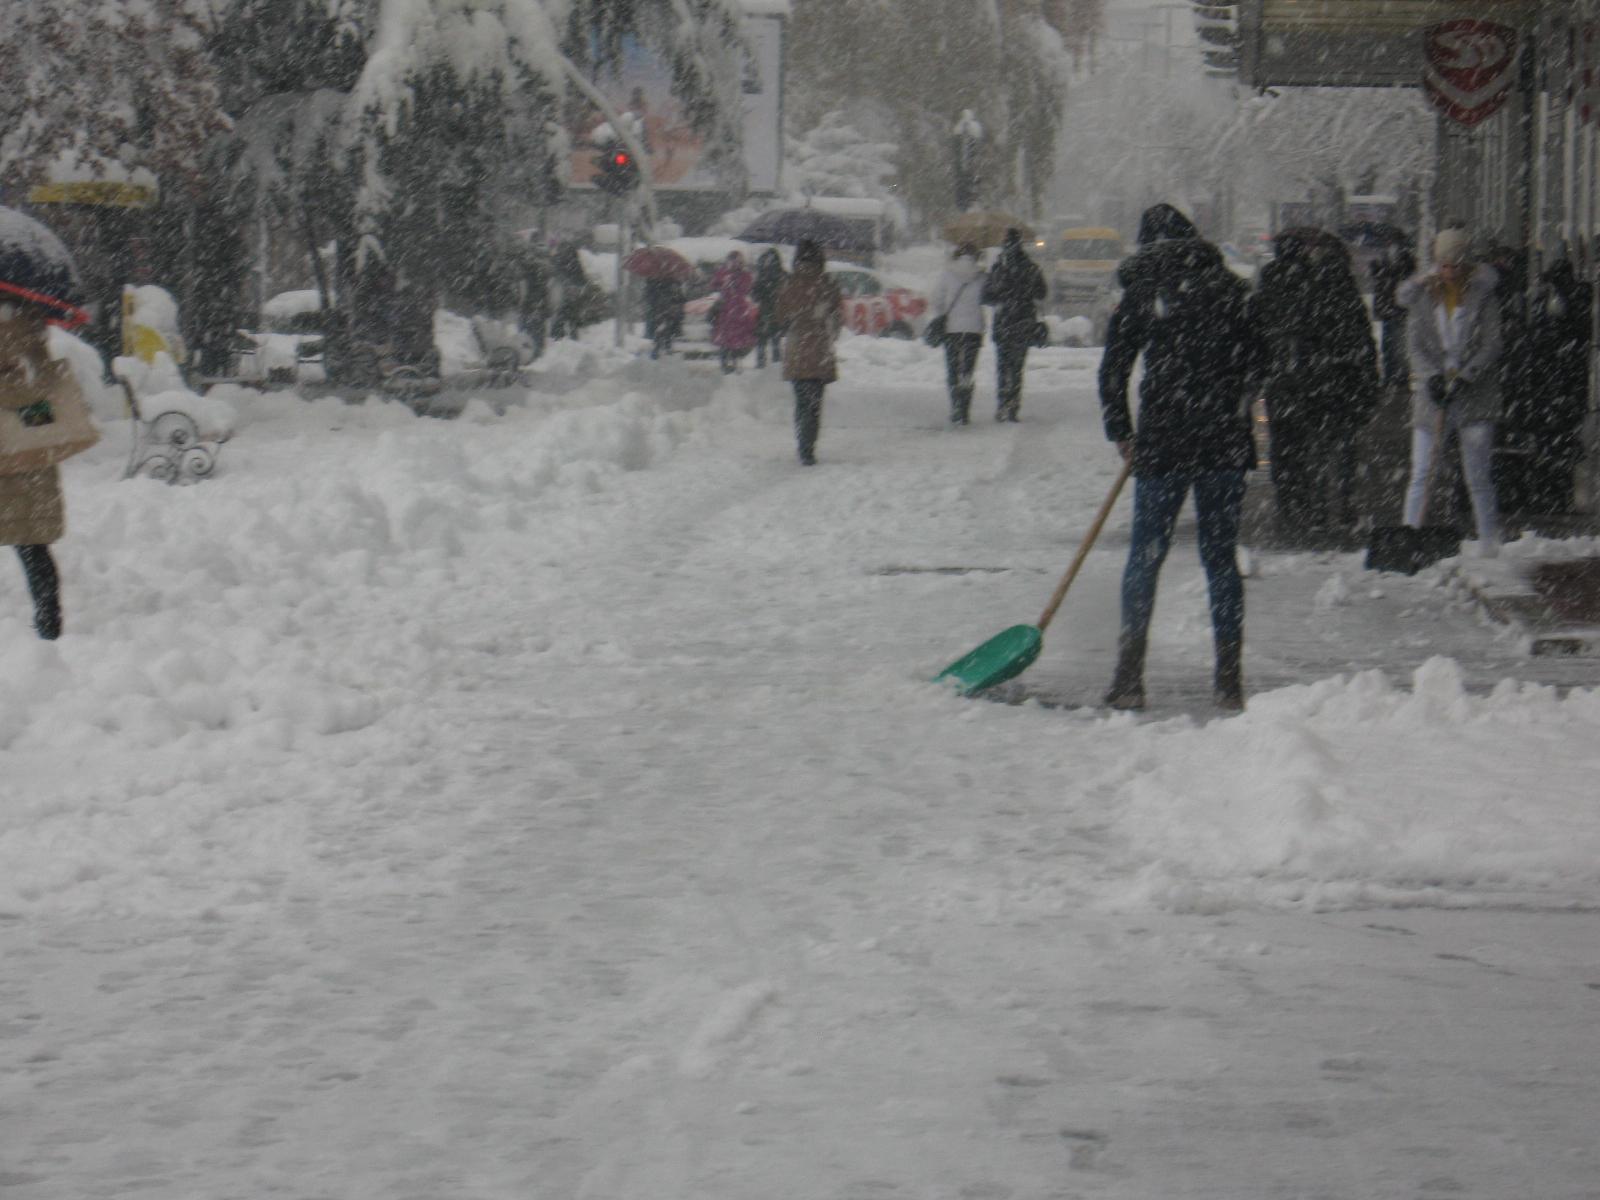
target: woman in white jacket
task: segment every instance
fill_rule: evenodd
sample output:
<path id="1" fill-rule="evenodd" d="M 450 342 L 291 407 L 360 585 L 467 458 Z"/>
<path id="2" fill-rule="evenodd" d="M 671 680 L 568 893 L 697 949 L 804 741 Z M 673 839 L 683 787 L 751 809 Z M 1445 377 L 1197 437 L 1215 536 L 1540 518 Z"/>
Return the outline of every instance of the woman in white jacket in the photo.
<path id="1" fill-rule="evenodd" d="M 971 243 L 963 243 L 956 250 L 951 262 L 942 275 L 933 298 L 932 311 L 946 316 L 944 347 L 946 359 L 952 426 L 968 425 L 974 388 L 976 362 L 983 339 L 984 319 L 981 304 L 984 276 L 979 260 L 979 249 Z"/>
<path id="2" fill-rule="evenodd" d="M 1404 505 L 1403 523 L 1414 527 L 1422 525 L 1434 458 L 1448 428 L 1457 430 L 1463 467 L 1475 519 L 1480 554 L 1495 556 L 1500 538 L 1500 520 L 1491 469 L 1495 424 L 1501 413 L 1502 398 L 1498 370 L 1502 349 L 1501 320 L 1495 290 L 1499 276 L 1490 266 L 1472 263 L 1468 233 L 1460 229 L 1445 229 L 1434 238 L 1432 270 L 1403 282 L 1396 290 L 1396 301 L 1409 311 L 1407 334 L 1412 388 L 1412 471 Z"/>

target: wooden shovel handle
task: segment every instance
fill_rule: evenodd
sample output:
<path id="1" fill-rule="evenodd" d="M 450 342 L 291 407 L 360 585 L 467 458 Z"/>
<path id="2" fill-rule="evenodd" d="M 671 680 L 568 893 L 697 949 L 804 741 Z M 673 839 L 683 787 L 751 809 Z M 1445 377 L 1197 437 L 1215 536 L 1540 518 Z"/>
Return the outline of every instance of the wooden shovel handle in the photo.
<path id="1" fill-rule="evenodd" d="M 1042 633 L 1053 619 L 1088 554 L 1098 537 L 1121 491 L 1131 472 L 1131 462 L 1125 461 L 1075 556 L 1037 623 L 1037 627 Z"/>

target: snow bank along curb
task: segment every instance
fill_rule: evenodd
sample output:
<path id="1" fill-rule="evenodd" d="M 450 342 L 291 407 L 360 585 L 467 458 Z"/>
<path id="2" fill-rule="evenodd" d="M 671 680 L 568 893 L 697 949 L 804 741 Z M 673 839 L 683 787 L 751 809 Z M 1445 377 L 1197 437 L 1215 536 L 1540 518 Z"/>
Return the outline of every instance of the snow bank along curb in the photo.
<path id="1" fill-rule="evenodd" d="M 1446 568 L 1493 619 L 1525 632 L 1532 655 L 1600 655 L 1600 539 L 1587 538 L 1562 541 L 1525 537 L 1507 547 L 1507 555 L 1497 559 L 1458 559 Z M 1566 592 L 1561 604 L 1552 601 L 1552 589 Z"/>

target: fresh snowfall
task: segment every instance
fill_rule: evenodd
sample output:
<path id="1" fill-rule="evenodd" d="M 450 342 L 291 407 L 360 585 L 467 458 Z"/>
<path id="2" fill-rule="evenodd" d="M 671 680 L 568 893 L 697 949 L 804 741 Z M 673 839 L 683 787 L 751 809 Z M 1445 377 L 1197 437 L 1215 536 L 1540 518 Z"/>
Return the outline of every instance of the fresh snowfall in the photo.
<path id="1" fill-rule="evenodd" d="M 1410 578 L 1365 573 L 1357 554 L 1251 553 L 1244 715 L 1211 710 L 1206 599 L 1188 520 L 1161 583 L 1145 715 L 1109 714 L 1095 705 L 1109 678 L 1130 509 L 1124 496 L 1028 674 L 1000 700 L 959 698 L 929 680 L 999 629 L 1035 620 L 1117 472 L 1095 402 L 1096 350 L 1035 351 L 1019 425 L 995 425 L 989 351 L 970 429 L 946 429 L 942 360 L 917 343 L 846 338 L 814 469 L 795 465 L 789 389 L 773 373 L 640 358 L 599 327 L 542 358 L 530 387 L 469 396 L 457 419 L 421 418 L 399 402 L 217 388 L 232 428 L 213 477 L 190 487 L 120 477 L 130 435 L 113 392 L 97 393 L 105 439 L 64 467 L 70 533 L 60 544 L 66 635 L 37 640 L 20 570 L 0 570 L 0 1188 L 7 1200 L 1334 1200 L 1574 1200 L 1599 1198 L 1600 702 L 1592 659 L 1543 660 L 1477 610 L 1450 562 Z M 1500 562 L 1541 552 L 1524 538 Z"/>

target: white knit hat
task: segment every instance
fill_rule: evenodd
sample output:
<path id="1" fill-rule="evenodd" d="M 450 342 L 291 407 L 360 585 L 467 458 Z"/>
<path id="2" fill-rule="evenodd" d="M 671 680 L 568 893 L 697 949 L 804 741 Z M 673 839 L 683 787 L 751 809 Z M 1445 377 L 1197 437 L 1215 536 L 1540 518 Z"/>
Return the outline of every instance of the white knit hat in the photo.
<path id="1" fill-rule="evenodd" d="M 1469 261 L 1470 237 L 1466 230 L 1458 228 L 1442 229 L 1436 236 L 1433 243 L 1433 257 L 1436 264 L 1461 265 Z"/>

